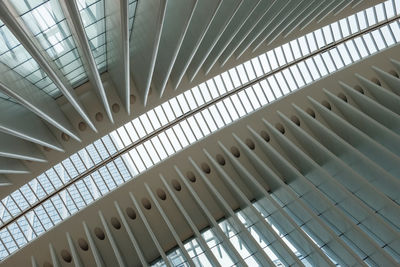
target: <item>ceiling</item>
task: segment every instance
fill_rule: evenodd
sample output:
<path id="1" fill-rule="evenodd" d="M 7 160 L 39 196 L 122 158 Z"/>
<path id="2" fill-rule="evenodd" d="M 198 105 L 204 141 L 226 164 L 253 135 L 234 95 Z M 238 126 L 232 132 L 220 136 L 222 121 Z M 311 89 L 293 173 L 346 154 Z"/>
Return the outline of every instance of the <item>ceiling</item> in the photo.
<path id="1" fill-rule="evenodd" d="M 2 198 L 77 151 L 113 130 L 185 90 L 189 89 L 218 74 L 288 41 L 382 1 L 371 1 L 316 0 L 312 1 L 258 0 L 174 0 L 165 1 L 151 0 L 144 1 L 78 0 L 27 0 L 21 1 L 1 0 L 0 5 L 0 196 Z"/>

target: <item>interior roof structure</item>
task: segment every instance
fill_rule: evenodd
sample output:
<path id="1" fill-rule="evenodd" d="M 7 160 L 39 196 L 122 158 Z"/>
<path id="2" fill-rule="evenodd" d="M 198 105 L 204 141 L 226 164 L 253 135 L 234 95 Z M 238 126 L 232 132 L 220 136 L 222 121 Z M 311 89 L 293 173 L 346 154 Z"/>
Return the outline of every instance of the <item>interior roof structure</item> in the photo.
<path id="1" fill-rule="evenodd" d="M 399 198 L 397 189 L 399 185 L 398 130 L 400 111 L 398 107 L 398 57 L 399 45 L 394 45 L 335 72 L 268 105 L 266 98 L 259 97 L 264 105 L 243 115 L 238 105 L 236 112 L 245 116 L 185 149 L 133 179 L 129 179 L 130 172 L 112 175 L 110 183 L 126 183 L 79 212 L 65 209 L 63 202 L 55 198 L 43 206 L 49 216 L 41 215 L 43 225 L 47 230 L 71 212 L 75 215 L 42 234 L 43 229 L 38 225 L 32 235 L 42 235 L 6 259 L 4 263 L 12 265 L 53 266 L 116 266 L 142 265 L 147 266 L 279 266 L 283 265 L 312 266 L 383 265 L 396 266 L 400 260 L 399 237 Z M 14 227 L 8 227 L 15 231 L 15 244 L 24 246 L 24 235 Z M 77 195 L 71 200 L 79 209 L 90 196 L 85 194 L 82 199 Z M 243 95 L 260 90 L 257 86 L 247 87 Z M 15 245 L 10 241 L 7 248 L 11 248 Z M 30 228 L 21 222 L 21 227 Z"/>
<path id="2" fill-rule="evenodd" d="M 6 229 L 25 216 L 64 194 L 64 198 L 72 200 L 77 193 L 84 202 L 66 204 L 68 215 L 60 215 L 61 221 L 130 179 L 194 142 L 252 111 L 322 77 L 398 42 L 400 6 L 394 1 L 373 1 L 374 7 L 369 1 L 237 1 L 233 4 L 227 0 L 215 1 L 198 0 L 188 1 L 121 1 L 116 4 L 107 0 L 11 1 L 0 1 L 0 168 L 1 228 Z M 91 189 L 83 182 L 87 177 L 94 177 Z M 4 244 L 3 257 L 13 252 L 19 245 L 8 250 Z M 41 234 L 37 232 L 25 241 L 29 242 Z M 309 70 L 308 76 L 300 70 L 305 67 Z M 209 121 L 215 122 L 213 128 L 208 125 Z M 246 90 L 251 84 L 253 92 Z"/>
<path id="3" fill-rule="evenodd" d="M 214 7 L 203 1 L 174 1 L 164 2 L 165 6 L 155 6 L 159 1 L 150 1 L 139 4 L 135 1 L 122 1 L 121 5 L 109 5 L 109 1 L 8 1 L 1 1 L 0 27 L 1 31 L 1 105 L 3 117 L 1 121 L 0 166 L 7 165 L 0 172 L 1 181 L 0 196 L 6 196 L 28 181 L 104 135 L 183 91 L 194 87 L 204 81 L 277 46 L 371 6 L 368 1 L 327 1 L 329 8 L 319 1 L 295 3 L 277 0 L 272 6 L 267 0 L 253 1 L 237 1 L 236 5 L 223 1 L 213 1 Z M 378 14 L 367 25 L 379 24 L 386 14 Z M 187 15 L 178 21 L 174 12 Z M 160 18 L 147 23 L 146 18 L 155 16 Z M 268 17 L 278 9 L 281 16 Z M 211 17 L 200 16 L 206 11 Z M 149 39 L 138 38 L 134 36 L 145 36 Z M 142 64 L 135 68 L 135 62 Z"/>

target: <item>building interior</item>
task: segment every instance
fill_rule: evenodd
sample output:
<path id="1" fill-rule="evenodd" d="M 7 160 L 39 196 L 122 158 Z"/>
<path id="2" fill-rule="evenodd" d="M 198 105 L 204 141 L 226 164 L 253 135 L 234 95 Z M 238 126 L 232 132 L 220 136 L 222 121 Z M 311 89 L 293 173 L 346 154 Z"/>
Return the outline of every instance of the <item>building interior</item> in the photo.
<path id="1" fill-rule="evenodd" d="M 191 267 L 236 266 L 400 266 L 400 0 L 0 0 L 0 266 L 29 267 L 187 266 Z"/>

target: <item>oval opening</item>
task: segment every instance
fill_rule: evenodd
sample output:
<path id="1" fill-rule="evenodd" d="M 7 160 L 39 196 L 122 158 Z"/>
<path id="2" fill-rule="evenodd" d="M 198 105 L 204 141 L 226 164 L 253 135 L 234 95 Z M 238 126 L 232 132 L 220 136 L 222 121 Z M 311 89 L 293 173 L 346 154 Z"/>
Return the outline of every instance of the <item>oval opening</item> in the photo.
<path id="1" fill-rule="evenodd" d="M 236 158 L 240 157 L 240 153 L 239 149 L 235 146 L 232 146 L 231 148 L 231 152 Z"/>
<path id="2" fill-rule="evenodd" d="M 81 131 L 85 131 L 87 127 L 87 124 L 84 122 L 80 122 L 78 126 L 79 130 Z"/>
<path id="3" fill-rule="evenodd" d="M 166 196 L 167 198 L 165 191 L 159 188 L 156 192 L 158 196 L 161 200 L 166 200 Z"/>
<path id="4" fill-rule="evenodd" d="M 207 163 L 203 163 L 202 162 L 201 167 L 204 173 L 205 172 L 207 174 L 208 174 L 212 171 L 211 170 L 208 164 Z"/>
<path id="5" fill-rule="evenodd" d="M 101 112 L 97 112 L 95 116 L 96 121 L 98 121 L 99 122 L 103 120 L 103 114 Z"/>
<path id="6" fill-rule="evenodd" d="M 112 217 L 111 219 L 111 223 L 114 228 L 118 230 L 121 228 L 121 224 L 120 222 L 116 217 Z"/>
<path id="7" fill-rule="evenodd" d="M 309 108 L 307 108 L 306 111 L 311 117 L 315 118 L 316 116 L 316 115 L 313 109 Z"/>
<path id="8" fill-rule="evenodd" d="M 127 207 L 129 208 L 126 208 L 126 213 L 129 218 L 133 220 L 136 219 L 136 213 L 131 207 Z"/>
<path id="9" fill-rule="evenodd" d="M 246 145 L 252 150 L 256 149 L 255 148 L 255 145 L 253 141 L 252 140 L 248 138 L 248 139 L 245 140 Z"/>
<path id="10" fill-rule="evenodd" d="M 281 123 L 277 123 L 275 126 L 277 130 L 281 132 L 283 135 L 285 133 L 285 129 L 283 125 Z"/>
<path id="11" fill-rule="evenodd" d="M 196 178 L 193 172 L 192 171 L 188 171 L 186 176 L 189 180 L 190 181 L 194 183 L 196 180 Z"/>
<path id="12" fill-rule="evenodd" d="M 224 158 L 221 154 L 217 154 L 216 159 L 218 163 L 222 166 L 224 166 L 226 163 Z"/>
<path id="13" fill-rule="evenodd" d="M 270 140 L 270 137 L 268 133 L 267 132 L 263 130 L 263 131 L 260 132 L 260 136 L 267 142 L 271 141 Z"/>
<path id="14" fill-rule="evenodd" d="M 179 182 L 175 179 L 173 179 L 171 183 L 172 183 L 172 185 L 176 191 L 181 191 L 181 186 Z"/>
<path id="15" fill-rule="evenodd" d="M 371 81 L 376 84 L 380 86 L 381 86 L 381 84 L 380 80 L 376 78 L 372 78 Z"/>
<path id="16" fill-rule="evenodd" d="M 354 89 L 362 94 L 364 94 L 364 91 L 361 86 L 357 85 L 353 87 L 355 88 Z"/>
<path id="17" fill-rule="evenodd" d="M 322 103 L 323 106 L 330 110 L 331 110 L 331 106 L 329 102 L 325 100 L 323 100 Z"/>
<path id="18" fill-rule="evenodd" d="M 94 230 L 94 232 L 96 236 L 99 240 L 103 240 L 105 239 L 105 235 L 102 229 L 98 227 L 97 226 Z"/>
<path id="19" fill-rule="evenodd" d="M 291 121 L 293 122 L 298 126 L 300 126 L 300 121 L 298 117 L 294 115 L 292 116 L 291 117 Z"/>
<path id="20" fill-rule="evenodd" d="M 62 136 L 62 140 L 67 142 L 67 140 L 68 142 L 70 138 L 69 135 L 65 134 L 67 133 L 62 133 L 61 138 Z"/>
<path id="21" fill-rule="evenodd" d="M 144 197 L 141 201 L 144 208 L 148 210 L 152 209 L 151 208 L 151 201 L 150 203 L 149 199 L 145 198 Z"/>
<path id="22" fill-rule="evenodd" d="M 119 104 L 115 103 L 112 105 L 112 110 L 114 113 L 118 113 L 120 111 L 120 107 Z"/>
<path id="23" fill-rule="evenodd" d="M 72 261 L 72 257 L 70 253 L 70 252 L 65 249 L 64 248 L 61 252 L 61 256 L 65 262 L 70 263 Z"/>
<path id="24" fill-rule="evenodd" d="M 81 249 L 85 251 L 87 251 L 89 248 L 89 246 L 86 240 L 82 238 L 79 238 L 78 240 L 78 244 Z"/>
<path id="25" fill-rule="evenodd" d="M 339 92 L 337 96 L 345 102 L 347 102 L 347 98 L 346 95 L 344 95 L 341 91 L 340 94 Z"/>

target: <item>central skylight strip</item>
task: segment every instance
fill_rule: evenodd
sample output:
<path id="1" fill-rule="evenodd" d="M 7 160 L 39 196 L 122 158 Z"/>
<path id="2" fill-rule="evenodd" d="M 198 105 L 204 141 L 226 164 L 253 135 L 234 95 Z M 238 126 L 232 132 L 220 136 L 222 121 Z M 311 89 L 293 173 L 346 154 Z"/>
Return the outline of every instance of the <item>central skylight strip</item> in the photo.
<path id="1" fill-rule="evenodd" d="M 332 24 L 277 48 L 232 69 L 175 97 L 142 115 L 69 157 L 2 200 L 0 208 L 0 216 L 3 226 L 0 232 L 0 258 L 3 258 L 92 202 L 155 164 L 205 136 L 272 101 L 345 66 L 400 41 L 400 32 L 398 18 L 400 7 L 395 5 L 393 0 L 374 7 L 372 12 L 366 11 Z M 341 43 L 337 42 L 379 22 L 387 16 L 394 17 L 393 7 L 396 12 L 396 21 L 382 25 L 379 28 Z M 353 20 L 358 28 L 351 27 Z"/>

